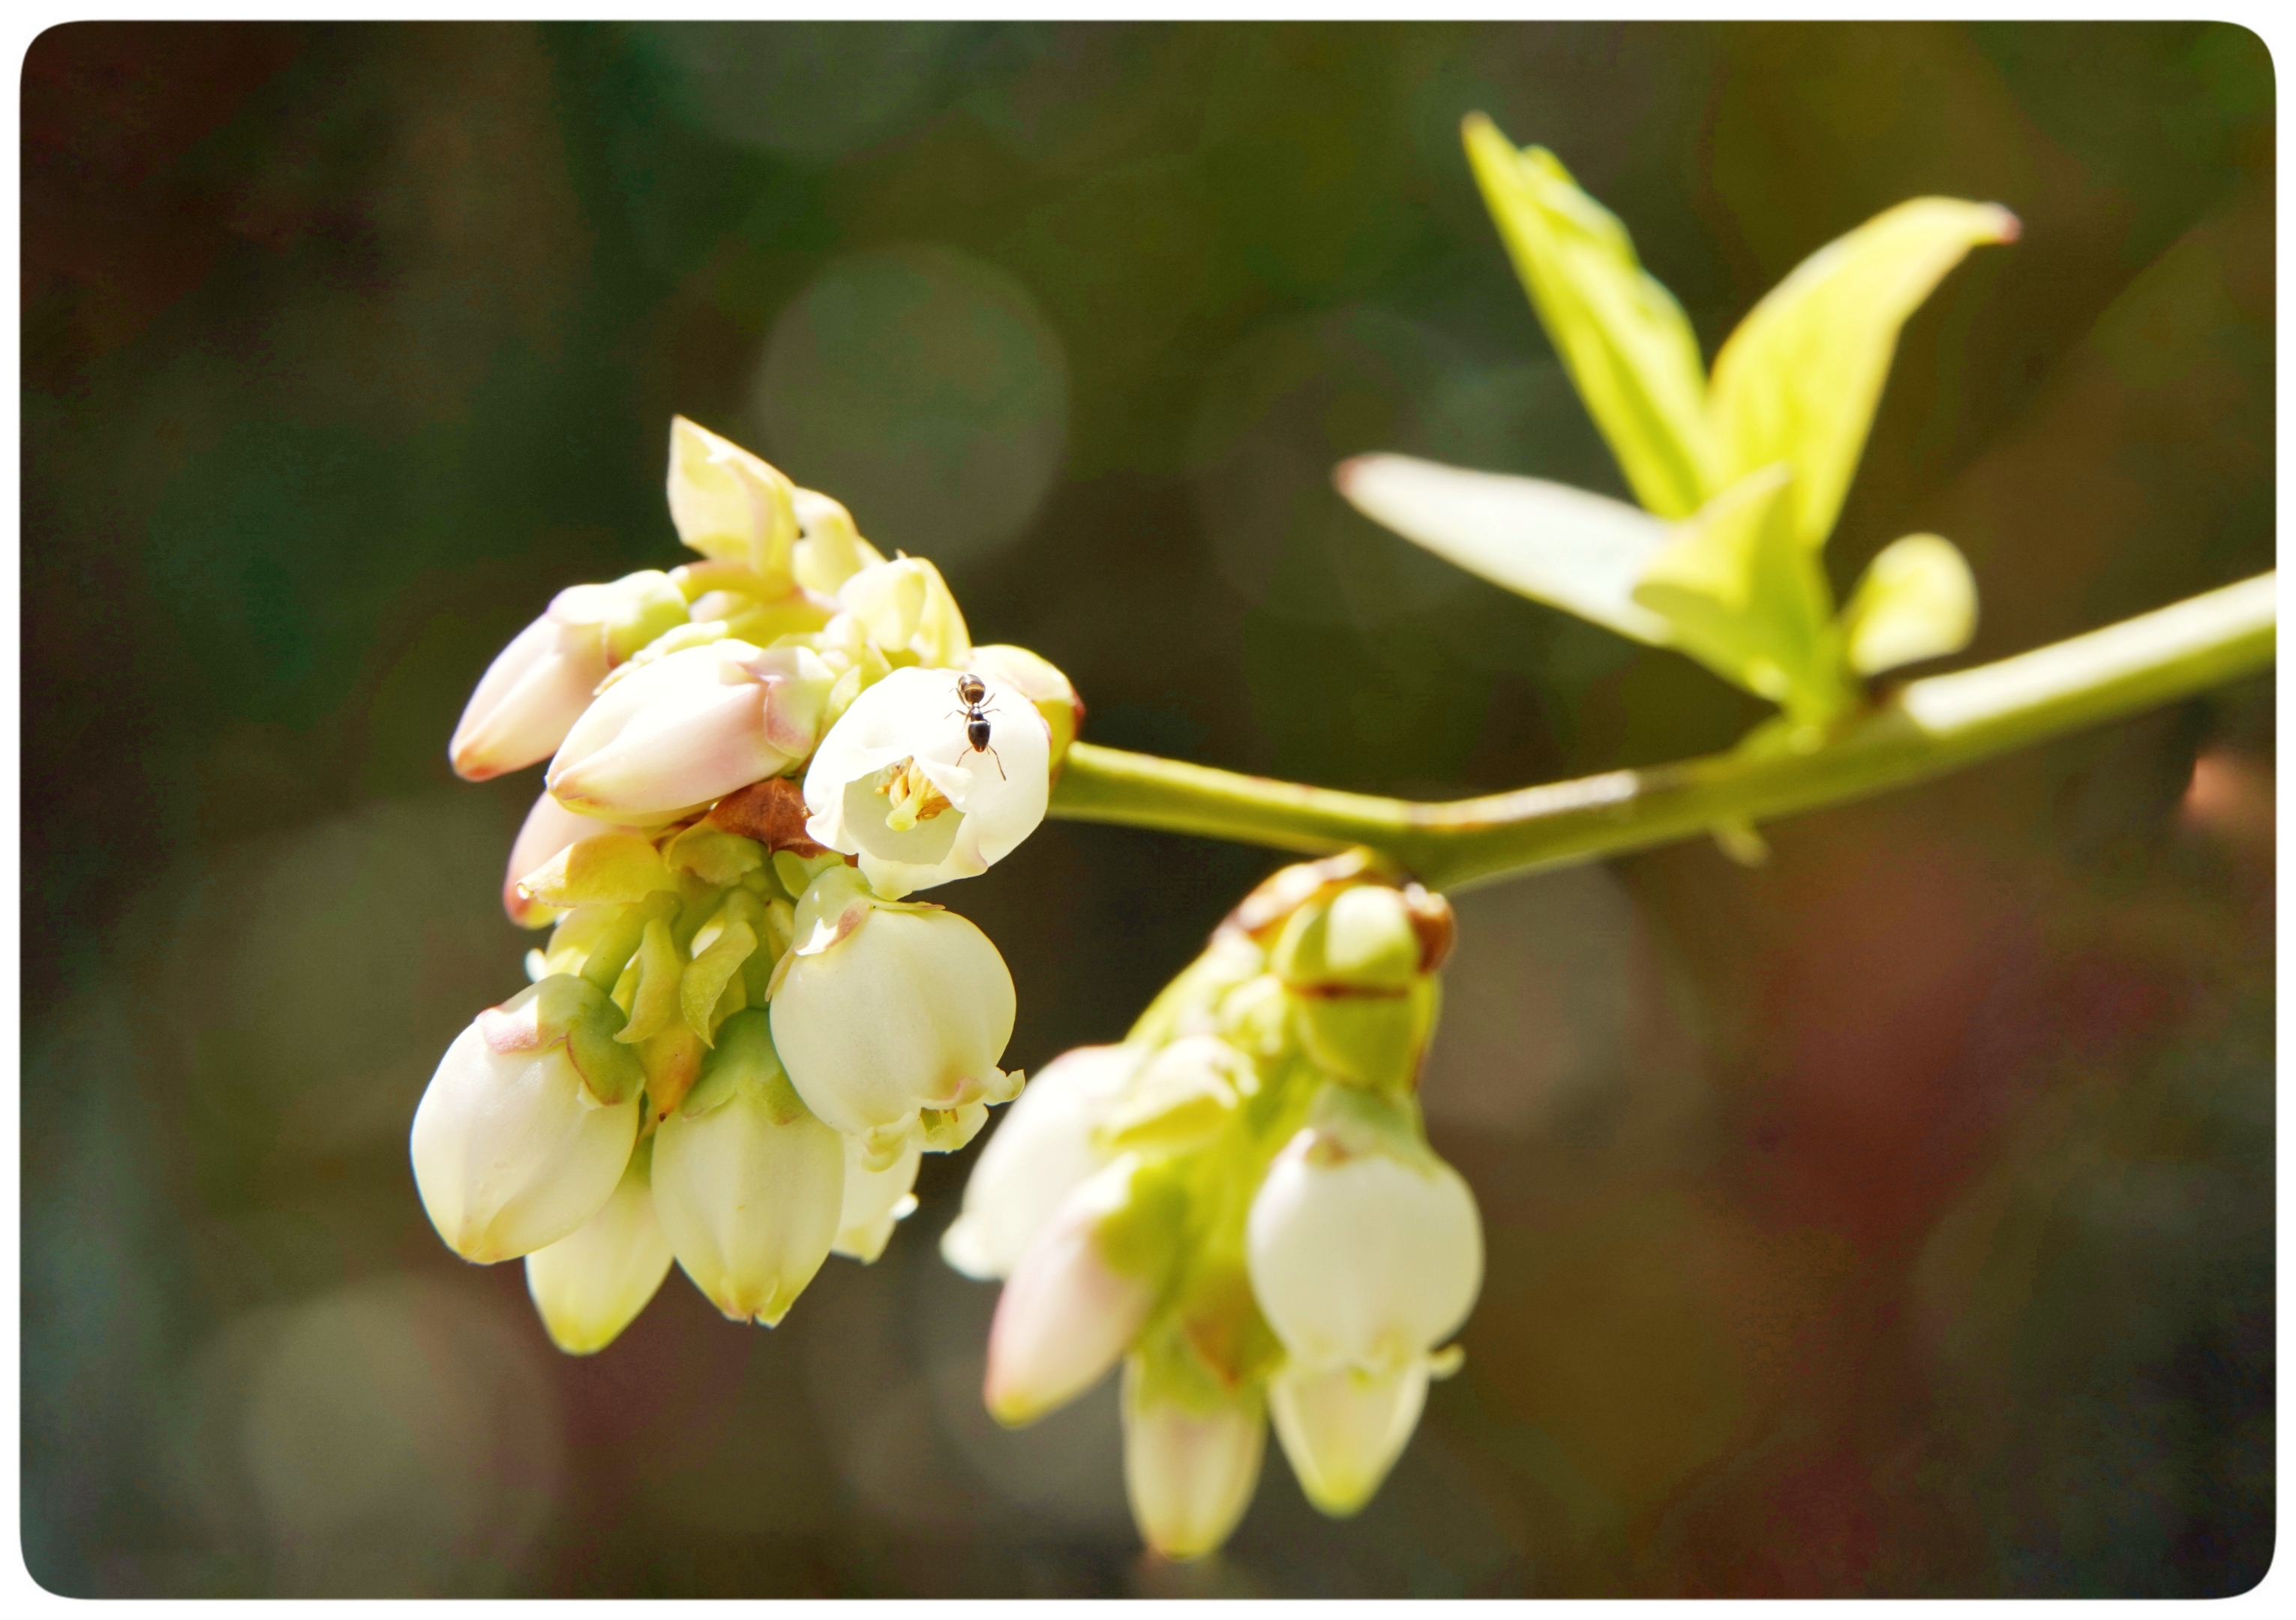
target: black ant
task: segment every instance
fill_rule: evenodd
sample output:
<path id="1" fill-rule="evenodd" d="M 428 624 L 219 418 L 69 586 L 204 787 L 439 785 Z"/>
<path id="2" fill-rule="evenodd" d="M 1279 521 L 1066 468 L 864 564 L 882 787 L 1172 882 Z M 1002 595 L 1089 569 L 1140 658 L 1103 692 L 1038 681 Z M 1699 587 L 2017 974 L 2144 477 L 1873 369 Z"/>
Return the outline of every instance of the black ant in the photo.
<path id="1" fill-rule="evenodd" d="M 957 675 L 956 692 L 966 724 L 966 737 L 972 752 L 988 751 L 996 762 L 1001 780 L 1007 780 L 999 755 L 990 744 L 991 728 L 988 715 L 996 711 L 983 707 L 988 689 L 979 677 L 969 672 Z"/>

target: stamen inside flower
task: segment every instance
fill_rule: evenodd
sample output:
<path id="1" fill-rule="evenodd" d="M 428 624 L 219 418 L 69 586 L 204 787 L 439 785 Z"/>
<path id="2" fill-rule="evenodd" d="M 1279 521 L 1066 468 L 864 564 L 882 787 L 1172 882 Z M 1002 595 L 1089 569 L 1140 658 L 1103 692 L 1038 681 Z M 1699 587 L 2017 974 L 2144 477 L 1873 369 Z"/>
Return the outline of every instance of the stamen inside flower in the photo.
<path id="1" fill-rule="evenodd" d="M 874 792 L 890 799 L 884 823 L 888 830 L 900 833 L 913 830 L 919 822 L 930 822 L 953 805 L 921 771 L 912 756 L 878 772 Z"/>

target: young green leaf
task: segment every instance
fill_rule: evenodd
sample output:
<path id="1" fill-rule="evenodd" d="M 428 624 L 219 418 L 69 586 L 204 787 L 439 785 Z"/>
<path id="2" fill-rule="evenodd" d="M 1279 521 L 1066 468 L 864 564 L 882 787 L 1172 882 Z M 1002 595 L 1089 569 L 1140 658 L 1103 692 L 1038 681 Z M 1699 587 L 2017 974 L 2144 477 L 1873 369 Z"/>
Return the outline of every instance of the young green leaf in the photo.
<path id="1" fill-rule="evenodd" d="M 1667 289 L 1642 268 L 1624 225 L 1577 186 L 1561 162 L 1541 147 L 1518 151 L 1488 119 L 1478 113 L 1468 118 L 1462 129 L 1471 165 L 1517 270 L 1560 356 L 1643 505 L 1662 518 L 1685 519 L 1699 508 L 1714 487 L 1717 459 L 1705 412 L 1706 386 L 1696 340 L 1680 307 Z"/>
<path id="2" fill-rule="evenodd" d="M 1850 697 L 1841 676 L 1827 587 L 1813 556 L 1798 544 L 1793 527 L 1793 480 L 1790 468 L 1779 463 L 1751 474 L 1713 499 L 1692 519 L 1675 527 L 1672 538 L 1646 565 L 1633 593 L 1635 601 L 1670 621 L 1675 644 L 1734 683 L 1802 718 L 1822 720 L 1839 711 Z"/>
<path id="3" fill-rule="evenodd" d="M 1895 540 L 1873 560 L 1841 618 L 1841 629 L 1849 667 L 1865 675 L 1962 650 L 1974 634 L 1977 609 L 1976 585 L 1964 558 L 1950 542 L 1934 534 L 1915 534 Z"/>
<path id="4" fill-rule="evenodd" d="M 1335 469 L 1334 481 L 1341 495 L 1366 516 L 1456 565 L 1511 592 L 1560 608 L 1639 642 L 1663 646 L 1673 639 L 1666 620 L 1634 601 L 1633 588 L 1644 565 L 1668 543 L 1666 525 L 1621 502 L 1545 480 L 1457 469 L 1403 455 L 1378 454 L 1356 457 Z"/>
<path id="5" fill-rule="evenodd" d="M 1816 252 L 1761 300 L 1725 343 L 1716 359 L 1707 401 L 1724 482 L 1783 461 L 1795 469 L 1795 530 L 1802 544 L 1813 551 L 1822 546 L 1834 522 L 1868 433 L 1904 322 L 1947 274 L 1977 244 L 2014 241 L 2019 222 L 2004 208 L 1941 198 L 1923 198 L 1893 207 Z"/>

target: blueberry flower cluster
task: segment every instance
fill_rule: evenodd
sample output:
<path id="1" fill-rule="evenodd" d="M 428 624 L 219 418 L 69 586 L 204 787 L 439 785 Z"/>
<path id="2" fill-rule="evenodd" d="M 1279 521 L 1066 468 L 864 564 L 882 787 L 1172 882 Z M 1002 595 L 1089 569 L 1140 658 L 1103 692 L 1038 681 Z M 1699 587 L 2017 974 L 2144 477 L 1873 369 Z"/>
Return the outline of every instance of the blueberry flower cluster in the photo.
<path id="1" fill-rule="evenodd" d="M 730 1319 L 777 1323 L 832 1252 L 872 1261 L 909 1208 L 921 1153 L 962 1148 L 1023 1082 L 998 1068 L 1015 1020 L 1013 983 L 996 946 L 970 921 L 909 895 L 988 869 L 1033 832 L 1082 708 L 1064 675 L 1023 648 L 973 646 L 956 601 L 930 561 L 878 553 L 840 503 L 791 481 L 755 455 L 682 419 L 674 425 L 668 491 L 672 520 L 701 561 L 563 591 L 486 671 L 449 745 L 457 773 L 477 781 L 549 760 L 545 784 L 507 863 L 503 904 L 514 923 L 553 931 L 528 958 L 530 986 L 479 1018 L 451 1044 L 416 1111 L 409 1145 L 422 1204 L 450 1248 L 481 1264 L 521 1257 L 545 1328 L 570 1354 L 602 1348 L 645 1306 L 674 1261 Z"/>
<path id="2" fill-rule="evenodd" d="M 1439 896 L 1379 876 L 1358 853 L 1285 869 L 1250 895 L 1119 1045 L 1073 1050 L 1046 1067 L 983 1150 L 942 1253 L 962 1272 L 1004 1281 L 991 1330 L 985 1401 L 1000 1422 L 1025 1425 L 1091 1387 L 1121 1361 L 1127 1491 L 1143 1537 L 1166 1557 L 1195 1558 L 1217 1550 L 1239 1521 L 1256 1488 L 1268 1420 L 1311 1501 L 1334 1517 L 1354 1513 L 1374 1493 L 1415 1428 L 1429 1382 L 1456 1367 L 1459 1351 L 1445 1343 L 1472 1309 L 1482 1276 L 1480 1223 L 1466 1182 L 1428 1147 L 1414 1093 L 1436 1015 L 1439 969 L 1453 937 L 1450 908 Z"/>

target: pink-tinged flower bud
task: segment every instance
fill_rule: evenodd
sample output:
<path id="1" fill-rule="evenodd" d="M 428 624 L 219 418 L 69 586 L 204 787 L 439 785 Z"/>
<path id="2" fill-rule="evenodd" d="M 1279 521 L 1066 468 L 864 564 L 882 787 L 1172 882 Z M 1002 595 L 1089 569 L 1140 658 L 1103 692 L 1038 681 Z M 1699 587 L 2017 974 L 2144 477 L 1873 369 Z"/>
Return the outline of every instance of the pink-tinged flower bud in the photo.
<path id="1" fill-rule="evenodd" d="M 1010 1428 L 1026 1425 L 1064 1404 L 1095 1384 L 1116 1362 L 1144 1326 L 1158 1294 L 1153 1278 L 1114 1264 L 1108 1252 L 1111 1218 L 1128 1210 L 1139 1161 L 1128 1155 L 1110 1165 L 1072 1191 L 1023 1256 L 1000 1294 L 990 1331 L 984 1400 L 993 1418 Z"/>
<path id="2" fill-rule="evenodd" d="M 1145 1055 L 1143 1048 L 1123 1045 L 1076 1048 L 1055 1058 L 1033 1077 L 1008 1109 L 976 1163 L 967 1183 L 960 1215 L 944 1233 L 940 1249 L 948 1264 L 968 1276 L 986 1280 L 1004 1279 L 1070 1192 L 1109 1161 L 1094 1139 L 1100 1120 L 1127 1085 Z"/>
<path id="3" fill-rule="evenodd" d="M 781 1068 L 762 1010 L 748 1010 L 726 1019 L 698 1084 L 657 1132 L 652 1176 L 656 1210 L 677 1261 L 695 1285 L 730 1319 L 776 1325 L 824 1264 L 838 1231 L 843 1200 L 844 1143 L 803 1106 Z"/>
<path id="4" fill-rule="evenodd" d="M 564 806 L 597 819 L 630 825 L 656 825 L 783 770 L 813 749 L 833 674 L 817 654 L 799 646 L 764 650 L 744 642 L 727 640 L 670 654 L 629 672 L 598 696 L 568 733 L 548 771 L 547 788 Z"/>
<path id="5" fill-rule="evenodd" d="M 669 1269 L 673 1256 L 655 1211 L 651 1189 L 652 1141 L 640 1141 L 619 1185 L 604 1205 L 574 1233 L 525 1256 L 529 1292 L 553 1342 L 567 1354 L 590 1354 L 608 1346 L 650 1302 Z"/>
<path id="6" fill-rule="evenodd" d="M 649 569 L 609 585 L 579 585 L 560 593 L 545 613 L 519 634 L 489 667 L 469 701 L 450 743 L 450 763 L 465 780 L 480 781 L 546 759 L 560 745 L 609 672 L 660 634 L 689 619 L 684 597 L 665 574 Z"/>
<path id="7" fill-rule="evenodd" d="M 603 994 L 578 978 L 546 978 L 480 1017 L 451 1044 L 418 1106 L 410 1136 L 410 1153 L 420 1197 L 443 1240 L 463 1258 L 485 1264 L 517 1257 L 556 1242 L 579 1229 L 611 1196 L 627 1166 L 638 1128 L 637 1060 L 611 1039 L 623 1018 Z"/>
<path id="8" fill-rule="evenodd" d="M 540 902 L 519 891 L 520 880 L 539 870 L 575 843 L 603 832 L 622 830 L 601 821 L 568 810 L 546 791 L 537 798 L 514 841 L 505 871 L 503 897 L 505 912 L 516 927 L 532 929 L 546 926 L 565 913 L 562 908 Z"/>
<path id="9" fill-rule="evenodd" d="M 889 1165 L 914 1140 L 932 1150 L 962 1146 L 961 1141 L 933 1134 L 934 1117 L 971 1113 L 957 1134 L 968 1137 L 985 1119 L 985 1105 L 1008 1100 L 1021 1090 L 1021 1077 L 996 1067 L 1014 1026 L 1015 1001 L 1010 975 L 992 943 L 969 920 L 939 908 L 884 901 L 854 869 L 838 864 L 816 876 L 795 910 L 793 944 L 771 992 L 773 1037 L 791 1082 L 812 1112 L 836 1131 L 864 1139 L 872 1164 Z"/>
<path id="10" fill-rule="evenodd" d="M 869 1167 L 866 1150 L 860 1138 L 845 1137 L 845 1172 L 843 1201 L 832 1252 L 870 1264 L 883 1252 L 897 1223 L 914 1212 L 917 1203 L 913 1190 L 921 1161 L 921 1148 L 911 1144 L 891 1166 L 879 1170 Z"/>
<path id="11" fill-rule="evenodd" d="M 1025 840 L 1045 819 L 1049 794 L 1048 732 L 1041 715 L 1026 699 L 997 684 L 944 669 L 898 668 L 859 694 L 824 737 L 806 773 L 804 790 L 813 841 L 857 858 L 876 891 L 891 898 L 986 871 Z"/>
<path id="12" fill-rule="evenodd" d="M 1344 1366 L 1310 1371 L 1287 1366 L 1269 1381 L 1267 1397 L 1278 1436 L 1307 1496 L 1318 1510 L 1335 1518 L 1351 1516 L 1369 1501 L 1407 1444 L 1423 1410 L 1431 1367 L 1423 1358 L 1383 1373 Z"/>
<path id="13" fill-rule="evenodd" d="M 1177 1560 L 1198 1559 L 1217 1550 L 1231 1534 L 1251 1501 L 1261 1468 L 1267 1424 L 1262 1399 L 1252 1386 L 1222 1397 L 1189 1401 L 1155 1391 L 1139 1355 L 1128 1359 L 1123 1388 L 1124 1468 L 1128 1498 L 1142 1537 L 1158 1554 Z"/>

